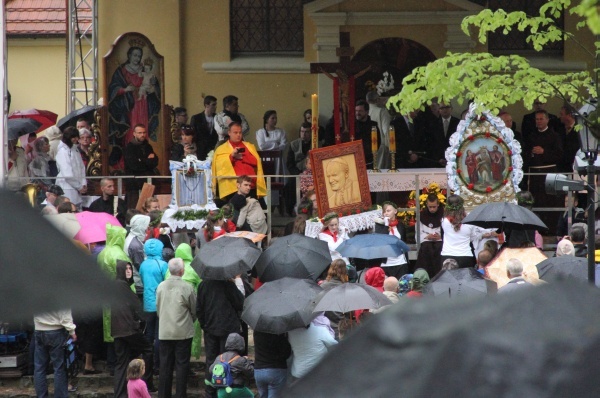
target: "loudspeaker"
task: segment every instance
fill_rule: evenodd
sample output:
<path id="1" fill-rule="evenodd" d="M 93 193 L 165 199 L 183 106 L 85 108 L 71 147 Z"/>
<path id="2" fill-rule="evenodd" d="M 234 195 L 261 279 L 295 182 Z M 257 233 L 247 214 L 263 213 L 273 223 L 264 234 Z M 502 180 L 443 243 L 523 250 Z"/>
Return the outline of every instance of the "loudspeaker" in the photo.
<path id="1" fill-rule="evenodd" d="M 585 189 L 585 184 L 583 181 L 579 181 L 570 179 L 565 175 L 561 174 L 554 174 L 550 173 L 552 174 L 548 174 L 545 180 L 545 190 L 547 194 L 552 195 L 557 195 L 563 192 L 570 191 L 579 191 Z"/>

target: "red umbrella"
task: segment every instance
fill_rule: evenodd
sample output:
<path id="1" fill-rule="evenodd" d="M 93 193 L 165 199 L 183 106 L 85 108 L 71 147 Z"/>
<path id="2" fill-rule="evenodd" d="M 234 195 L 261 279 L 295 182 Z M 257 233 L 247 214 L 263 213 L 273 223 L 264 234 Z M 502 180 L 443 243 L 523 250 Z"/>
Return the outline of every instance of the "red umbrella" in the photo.
<path id="1" fill-rule="evenodd" d="M 42 124 L 38 130 L 41 131 L 47 128 L 56 124 L 57 119 L 58 115 L 50 111 L 45 110 L 31 109 L 26 110 L 18 110 L 13 112 L 8 118 L 9 119 L 28 118 L 36 120 Z"/>
<path id="2" fill-rule="evenodd" d="M 75 215 L 80 224 L 81 228 L 74 238 L 75 239 L 85 244 L 103 241 L 106 241 L 106 224 L 111 224 L 115 226 L 121 226 L 120 222 L 111 214 L 101 212 L 99 213 L 85 211 L 77 213 Z"/>

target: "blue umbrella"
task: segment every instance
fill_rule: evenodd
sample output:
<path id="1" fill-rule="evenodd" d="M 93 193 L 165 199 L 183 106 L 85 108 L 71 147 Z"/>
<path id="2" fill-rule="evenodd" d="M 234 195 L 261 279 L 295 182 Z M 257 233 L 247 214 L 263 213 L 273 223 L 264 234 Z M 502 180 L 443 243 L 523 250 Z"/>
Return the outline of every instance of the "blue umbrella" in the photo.
<path id="1" fill-rule="evenodd" d="M 408 245 L 395 236 L 382 234 L 364 234 L 358 235 L 343 242 L 336 250 L 345 257 L 349 257 L 365 259 L 371 259 L 389 257 L 397 257 L 404 253 L 408 253 L 410 249 Z"/>

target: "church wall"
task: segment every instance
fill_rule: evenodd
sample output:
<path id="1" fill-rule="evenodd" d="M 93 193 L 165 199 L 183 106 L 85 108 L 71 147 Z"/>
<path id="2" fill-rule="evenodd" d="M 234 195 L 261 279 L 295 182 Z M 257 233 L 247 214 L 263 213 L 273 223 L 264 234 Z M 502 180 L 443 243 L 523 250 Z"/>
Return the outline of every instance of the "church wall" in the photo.
<path id="1" fill-rule="evenodd" d="M 7 64 L 8 88 L 11 94 L 11 104 L 10 111 L 34 108 L 52 111 L 57 114 L 59 118 L 65 115 L 66 111 L 67 86 L 66 81 L 67 60 L 66 55 L 66 44 L 64 39 L 9 39 L 7 52 L 8 56 Z"/>

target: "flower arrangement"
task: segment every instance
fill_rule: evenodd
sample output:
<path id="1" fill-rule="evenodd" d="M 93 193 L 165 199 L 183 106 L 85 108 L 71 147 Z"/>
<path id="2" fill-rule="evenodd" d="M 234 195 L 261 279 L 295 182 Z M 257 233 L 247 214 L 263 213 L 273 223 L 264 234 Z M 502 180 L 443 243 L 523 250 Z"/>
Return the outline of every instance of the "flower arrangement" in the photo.
<path id="1" fill-rule="evenodd" d="M 441 189 L 437 183 L 432 183 L 427 187 L 422 189 L 420 194 L 418 197 L 420 208 L 422 209 L 426 207 L 427 198 L 429 194 L 435 194 L 437 197 L 440 205 L 446 205 L 446 201 L 447 189 Z M 412 227 L 416 225 L 415 210 L 399 211 L 397 214 L 398 219 L 403 222 L 407 226 Z M 417 195 L 415 190 L 410 192 L 406 207 L 416 209 L 416 203 Z"/>

